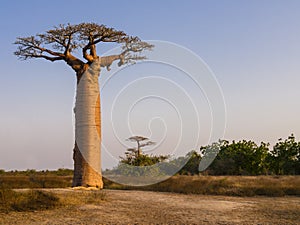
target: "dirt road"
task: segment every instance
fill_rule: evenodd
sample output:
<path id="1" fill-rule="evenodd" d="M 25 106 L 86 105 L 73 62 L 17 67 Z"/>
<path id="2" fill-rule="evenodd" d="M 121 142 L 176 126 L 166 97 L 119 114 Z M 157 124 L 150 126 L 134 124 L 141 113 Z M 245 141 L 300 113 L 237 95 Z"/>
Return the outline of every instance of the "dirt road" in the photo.
<path id="1" fill-rule="evenodd" d="M 105 190 L 107 199 L 98 204 L 85 204 L 45 211 L 31 212 L 17 212 L 6 214 L 0 214 L 0 224 L 65 224 L 86 224 L 90 225 L 103 224 L 300 224 L 300 197 L 282 197 L 278 198 L 262 197 L 252 197 L 242 198 L 238 197 L 216 196 L 188 195 L 168 193 L 114 190 Z M 75 191 L 70 189 L 61 189 L 54 191 L 60 194 L 65 194 Z"/>

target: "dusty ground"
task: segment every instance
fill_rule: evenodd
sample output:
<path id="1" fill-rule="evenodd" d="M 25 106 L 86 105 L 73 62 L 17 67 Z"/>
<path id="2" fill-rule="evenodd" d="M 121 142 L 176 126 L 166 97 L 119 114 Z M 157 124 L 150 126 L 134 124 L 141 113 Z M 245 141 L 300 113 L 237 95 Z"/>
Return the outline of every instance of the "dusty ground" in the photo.
<path id="1" fill-rule="evenodd" d="M 91 225 L 102 224 L 300 224 L 300 197 L 281 197 L 277 198 L 263 197 L 250 197 L 242 198 L 238 197 L 216 196 L 188 195 L 168 193 L 114 190 L 104 190 L 106 194 L 105 200 L 95 204 L 85 204 L 45 211 L 31 212 L 15 212 L 7 214 L 0 214 L 0 224 L 12 224 L 16 225 L 35 224 L 87 224 Z M 61 195 L 66 195 L 71 192 L 76 192 L 76 190 L 66 189 L 56 189 L 55 192 Z"/>

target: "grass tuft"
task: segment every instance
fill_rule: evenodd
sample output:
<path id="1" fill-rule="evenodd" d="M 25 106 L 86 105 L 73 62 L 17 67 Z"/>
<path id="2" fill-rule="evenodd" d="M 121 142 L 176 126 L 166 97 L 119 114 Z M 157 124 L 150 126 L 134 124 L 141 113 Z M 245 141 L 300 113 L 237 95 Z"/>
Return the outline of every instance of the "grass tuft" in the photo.
<path id="1" fill-rule="evenodd" d="M 85 202 L 88 204 L 95 204 L 103 201 L 107 199 L 107 195 L 106 192 L 99 190 L 92 190 L 90 193 L 86 193 Z"/>
<path id="2" fill-rule="evenodd" d="M 30 211 L 43 210 L 55 208 L 61 205 L 59 198 L 54 195 L 55 194 L 34 190 L 18 192 L 11 189 L 4 188 L 0 188 L 0 211 L 2 212 L 19 211 Z"/>

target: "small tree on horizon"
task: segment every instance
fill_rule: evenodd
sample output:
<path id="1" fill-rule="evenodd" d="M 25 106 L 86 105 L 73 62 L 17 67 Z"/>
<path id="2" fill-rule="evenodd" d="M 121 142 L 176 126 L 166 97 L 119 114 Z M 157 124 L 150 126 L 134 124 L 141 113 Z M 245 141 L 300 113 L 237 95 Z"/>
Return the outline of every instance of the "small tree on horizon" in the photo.
<path id="1" fill-rule="evenodd" d="M 140 148 L 147 146 L 156 144 L 155 142 L 151 141 L 147 138 L 142 136 L 133 136 L 127 139 L 127 140 L 132 142 L 136 142 L 137 143 L 137 147 L 135 148 L 131 148 L 127 149 L 127 151 L 132 152 L 137 156 L 135 157 L 139 157 L 142 153 L 142 149 Z"/>
<path id="2" fill-rule="evenodd" d="M 127 139 L 127 140 L 132 142 L 136 142 L 138 147 L 134 148 L 128 148 L 125 153 L 125 157 L 121 157 L 120 156 L 121 160 L 120 162 L 126 164 L 134 166 L 149 166 L 157 163 L 162 162 L 169 158 L 169 156 L 160 155 L 158 156 L 154 155 L 150 155 L 143 153 L 142 148 L 148 146 L 153 145 L 156 143 L 152 141 L 151 142 L 148 138 L 141 136 L 133 136 Z"/>

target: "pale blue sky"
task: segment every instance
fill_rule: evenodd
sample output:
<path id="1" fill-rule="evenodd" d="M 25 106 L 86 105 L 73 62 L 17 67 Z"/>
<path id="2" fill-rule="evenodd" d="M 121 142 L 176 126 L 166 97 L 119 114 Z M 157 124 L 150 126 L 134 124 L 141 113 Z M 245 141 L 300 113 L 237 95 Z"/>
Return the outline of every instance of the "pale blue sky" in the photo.
<path id="1" fill-rule="evenodd" d="M 297 139 L 300 135 L 300 87 L 300 2 L 288 0 L 218 1 L 177 1 L 173 0 L 133 1 L 106 1 L 90 0 L 87 5 L 82 1 L 42 1 L 38 0 L 24 1 L 0 1 L 0 26 L 1 30 L 0 55 L 1 74 L 0 91 L 0 134 L 1 146 L 0 169 L 23 169 L 32 168 L 41 169 L 65 167 L 72 168 L 73 126 L 72 112 L 75 89 L 75 76 L 72 70 L 62 63 L 53 63 L 40 60 L 19 61 L 13 54 L 16 48 L 13 43 L 18 36 L 27 36 L 41 32 L 61 23 L 93 22 L 106 24 L 146 40 L 159 40 L 172 42 L 188 48 L 203 59 L 214 73 L 223 92 L 227 111 L 226 118 L 227 124 L 223 138 L 230 140 L 250 139 L 257 142 L 264 141 L 274 144 L 278 138 L 294 133 Z M 163 135 L 161 120 L 153 120 L 151 133 L 146 126 L 140 126 L 140 120 L 166 114 L 175 125 L 178 121 L 174 112 L 168 111 L 168 107 L 158 106 L 166 111 L 152 111 L 142 105 L 131 112 L 140 118 L 132 122 L 137 132 L 143 135 L 150 135 L 159 142 L 159 135 Z M 110 120 L 110 102 L 113 91 L 121 88 L 123 84 L 137 78 L 140 74 L 131 74 L 128 78 L 112 79 L 108 86 L 111 90 L 103 89 L 102 108 L 105 122 Z M 188 83 L 183 86 L 196 102 L 199 96 L 199 108 L 202 96 L 198 95 Z M 205 143 L 207 133 L 204 128 L 197 146 Z M 161 82 L 157 92 L 172 89 Z M 176 141 L 178 133 L 174 132 L 177 126 L 168 135 Z M 114 150 L 115 158 L 122 153 L 124 149 Z M 205 118 L 210 113 L 204 112 L 201 121 L 207 122 Z M 109 149 L 110 138 L 103 134 Z M 105 158 L 104 166 L 111 166 L 109 160 Z M 136 90 L 140 95 L 145 89 L 141 88 Z M 165 146 L 166 153 L 173 151 Z M 154 74 L 147 71 L 143 76 Z M 102 50 L 108 51 L 109 47 Z M 166 96 L 171 92 L 166 91 Z M 125 129 L 121 126 L 119 130 Z"/>

